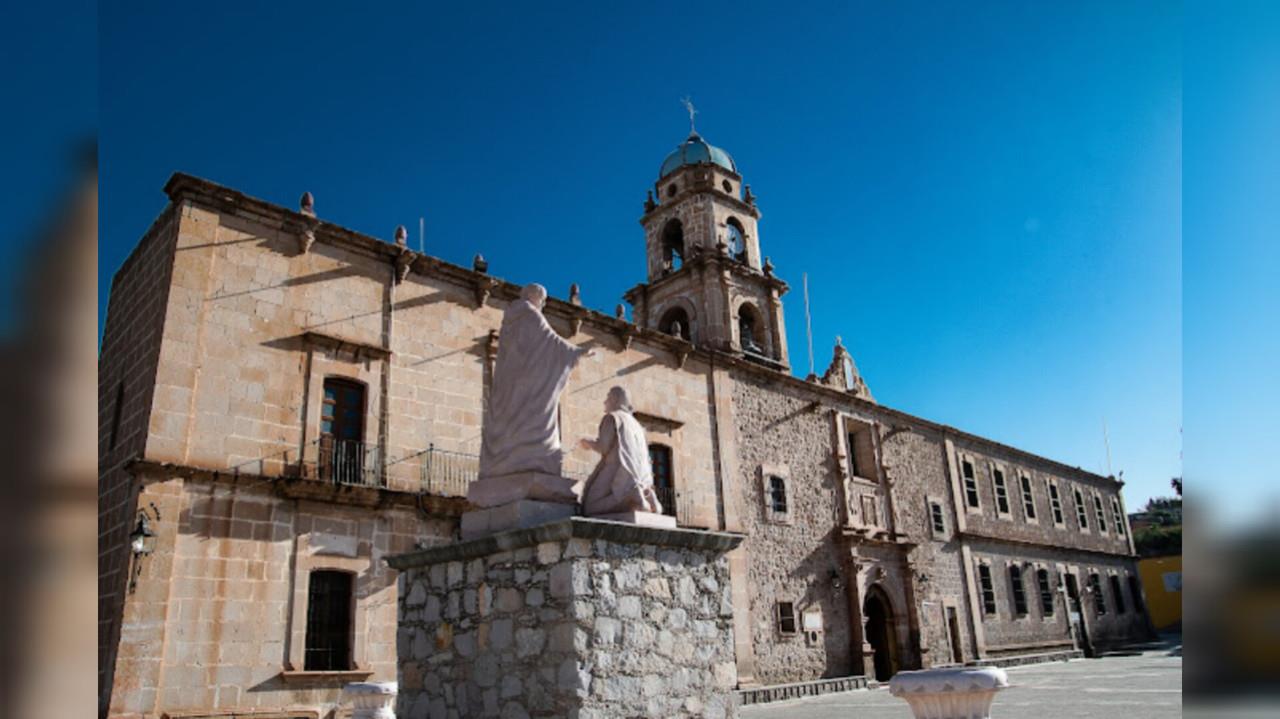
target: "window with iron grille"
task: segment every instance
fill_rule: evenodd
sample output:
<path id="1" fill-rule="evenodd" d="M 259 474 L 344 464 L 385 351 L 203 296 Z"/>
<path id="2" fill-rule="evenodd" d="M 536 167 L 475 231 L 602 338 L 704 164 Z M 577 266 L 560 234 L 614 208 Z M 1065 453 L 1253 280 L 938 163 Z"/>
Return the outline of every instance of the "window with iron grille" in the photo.
<path id="1" fill-rule="evenodd" d="M 1055 483 L 1049 481 L 1048 485 L 1052 515 L 1055 525 L 1064 525 L 1064 519 L 1061 499 L 1059 489 Z"/>
<path id="2" fill-rule="evenodd" d="M 353 575 L 347 572 L 330 570 L 317 570 L 310 573 L 309 578 L 304 667 L 305 671 L 343 671 L 351 669 L 351 646 L 353 631 Z"/>
<path id="3" fill-rule="evenodd" d="M 1127 575 L 1127 582 L 1135 611 L 1140 613 L 1144 611 L 1144 606 L 1140 583 L 1138 577 L 1134 575 Z"/>
<path id="4" fill-rule="evenodd" d="M 321 411 L 320 444 L 320 478 L 346 484 L 363 484 L 365 479 L 366 451 L 364 442 L 365 387 L 361 383 L 342 378 L 326 378 L 324 382 Z"/>
<path id="5" fill-rule="evenodd" d="M 1094 573 L 1089 575 L 1089 586 L 1094 598 L 1095 611 L 1098 616 L 1106 615 L 1107 611 L 1107 607 L 1102 585 L 1098 574 Z"/>
<path id="6" fill-rule="evenodd" d="M 773 512 L 777 514 L 785 514 L 788 510 L 788 500 L 786 490 L 786 483 L 781 477 L 771 476 L 768 483 L 769 491 L 769 496 L 768 501 Z"/>
<path id="7" fill-rule="evenodd" d="M 1054 599 L 1048 571 L 1044 569 L 1040 569 L 1036 571 L 1037 584 L 1042 614 L 1044 617 L 1054 616 Z"/>
<path id="8" fill-rule="evenodd" d="M 1115 605 L 1117 614 L 1125 614 L 1127 609 L 1122 592 L 1122 588 L 1120 578 L 1116 575 L 1109 575 L 1109 582 Z"/>
<path id="9" fill-rule="evenodd" d="M 1093 497 L 1097 522 L 1099 531 L 1103 533 L 1107 532 L 1107 529 L 1105 513 L 1102 501 L 1100 496 L 1095 494 Z"/>
<path id="10" fill-rule="evenodd" d="M 1005 477 L 1002 470 L 992 466 L 992 473 L 994 490 L 998 514 L 1006 515 L 1010 513 L 1010 508 L 1007 487 Z"/>
<path id="11" fill-rule="evenodd" d="M 1028 608 L 1022 574 L 1021 567 L 1014 565 L 1010 565 L 1009 570 L 1012 603 L 1015 616 L 1024 616 L 1028 614 Z"/>
<path id="12" fill-rule="evenodd" d="M 1074 497 L 1076 508 L 1077 518 L 1080 529 L 1085 530 L 1089 528 L 1087 512 L 1082 492 L 1078 489 L 1074 489 Z"/>
<path id="13" fill-rule="evenodd" d="M 990 567 L 986 564 L 979 563 L 978 568 L 979 580 L 983 606 L 984 615 L 995 615 L 997 611 L 993 582 Z"/>
<path id="14" fill-rule="evenodd" d="M 1022 474 L 1020 477 L 1020 483 L 1025 515 L 1026 519 L 1031 520 L 1036 519 L 1036 512 L 1031 480 L 1028 475 Z"/>
<path id="15" fill-rule="evenodd" d="M 980 504 L 975 472 L 972 462 L 968 460 L 962 460 L 962 474 L 967 506 L 971 508 L 978 508 Z"/>
<path id="16" fill-rule="evenodd" d="M 945 534 L 945 517 L 942 505 L 936 501 L 929 501 L 929 507 L 932 529 L 935 536 L 941 536 Z"/>
<path id="17" fill-rule="evenodd" d="M 797 625 L 793 601 L 781 601 L 776 604 L 777 612 L 777 622 L 779 633 L 786 635 L 795 634 L 797 630 Z"/>
<path id="18" fill-rule="evenodd" d="M 649 445 L 649 452 L 653 476 L 655 493 L 662 506 L 663 515 L 676 516 L 676 502 L 674 484 L 671 448 L 665 445 L 655 443 Z"/>

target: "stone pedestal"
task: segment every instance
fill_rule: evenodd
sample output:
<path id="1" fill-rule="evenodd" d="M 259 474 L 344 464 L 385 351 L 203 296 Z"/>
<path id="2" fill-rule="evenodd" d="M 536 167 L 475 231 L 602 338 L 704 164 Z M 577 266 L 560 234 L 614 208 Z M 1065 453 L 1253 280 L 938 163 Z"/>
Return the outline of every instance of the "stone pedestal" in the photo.
<path id="1" fill-rule="evenodd" d="M 397 646 L 400 684 L 397 713 L 402 719 L 439 716 L 570 717 L 581 719 L 623 716 L 736 717 L 732 608 L 726 552 L 739 545 L 741 535 L 678 529 L 664 529 L 575 517 L 537 526 L 392 557 L 387 561 L 400 572 Z"/>
<path id="2" fill-rule="evenodd" d="M 916 719 L 989 719 L 991 706 L 997 692 L 1008 687 L 1007 674 L 1002 668 L 960 668 L 899 672 L 891 678 L 889 688 L 890 693 L 907 701 Z"/>
<path id="3" fill-rule="evenodd" d="M 351 719 L 396 719 L 394 708 L 397 692 L 397 682 L 359 682 L 346 685 L 343 690 L 343 701 L 352 707 Z"/>
<path id="4" fill-rule="evenodd" d="M 630 512 L 596 515 L 590 518 L 598 520 L 620 522 L 643 526 L 668 529 L 675 529 L 677 525 L 676 518 L 668 515 L 650 512 L 636 511 Z"/>
<path id="5" fill-rule="evenodd" d="M 527 528 L 574 516 L 577 507 L 573 504 L 528 500 L 520 500 L 498 506 L 463 513 L 460 520 L 460 530 L 463 541 L 470 540 L 506 531 Z"/>

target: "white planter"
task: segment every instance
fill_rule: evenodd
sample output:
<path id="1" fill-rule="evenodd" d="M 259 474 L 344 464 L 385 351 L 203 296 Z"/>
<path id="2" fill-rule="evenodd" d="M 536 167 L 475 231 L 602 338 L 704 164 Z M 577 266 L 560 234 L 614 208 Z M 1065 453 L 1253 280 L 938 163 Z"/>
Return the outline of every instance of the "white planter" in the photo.
<path id="1" fill-rule="evenodd" d="M 395 719 L 394 706 L 399 684 L 395 682 L 358 682 L 347 684 L 343 690 L 343 700 L 352 707 L 351 719 Z"/>
<path id="2" fill-rule="evenodd" d="M 892 677 L 889 686 L 890 693 L 907 701 L 916 719 L 989 719 L 991 706 L 996 693 L 1008 686 L 1006 671 L 998 668 L 958 668 L 900 672 Z"/>

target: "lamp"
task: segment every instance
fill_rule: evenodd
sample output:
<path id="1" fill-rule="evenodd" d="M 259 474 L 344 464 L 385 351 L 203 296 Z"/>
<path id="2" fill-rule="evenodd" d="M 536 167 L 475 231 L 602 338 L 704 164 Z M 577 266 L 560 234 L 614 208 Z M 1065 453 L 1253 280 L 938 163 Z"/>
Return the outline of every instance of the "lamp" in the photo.
<path id="1" fill-rule="evenodd" d="M 129 536 L 130 548 L 133 558 L 133 569 L 129 583 L 129 591 L 131 592 L 135 589 L 141 569 L 141 559 L 154 551 L 156 533 L 151 526 L 151 516 L 144 508 L 138 511 L 135 527 Z M 155 519 L 159 520 L 159 512 L 153 503 L 151 508 L 155 515 Z"/>
<path id="2" fill-rule="evenodd" d="M 829 573 L 829 579 L 832 588 L 838 590 L 842 588 L 842 580 L 839 573 L 836 569 L 831 569 Z"/>

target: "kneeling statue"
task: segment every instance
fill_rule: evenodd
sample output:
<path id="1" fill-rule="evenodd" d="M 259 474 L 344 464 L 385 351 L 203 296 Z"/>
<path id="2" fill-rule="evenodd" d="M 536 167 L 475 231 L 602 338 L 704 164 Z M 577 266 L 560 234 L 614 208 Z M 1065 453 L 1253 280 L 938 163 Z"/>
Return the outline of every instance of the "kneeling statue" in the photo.
<path id="1" fill-rule="evenodd" d="M 583 515 L 594 516 L 632 512 L 662 513 L 662 506 L 654 491 L 652 472 L 644 430 L 633 415 L 633 409 L 628 393 L 623 387 L 615 386 L 609 392 L 604 404 L 606 415 L 601 419 L 597 439 L 582 438 L 580 445 L 601 455 L 599 462 L 585 484 L 582 494 Z"/>

